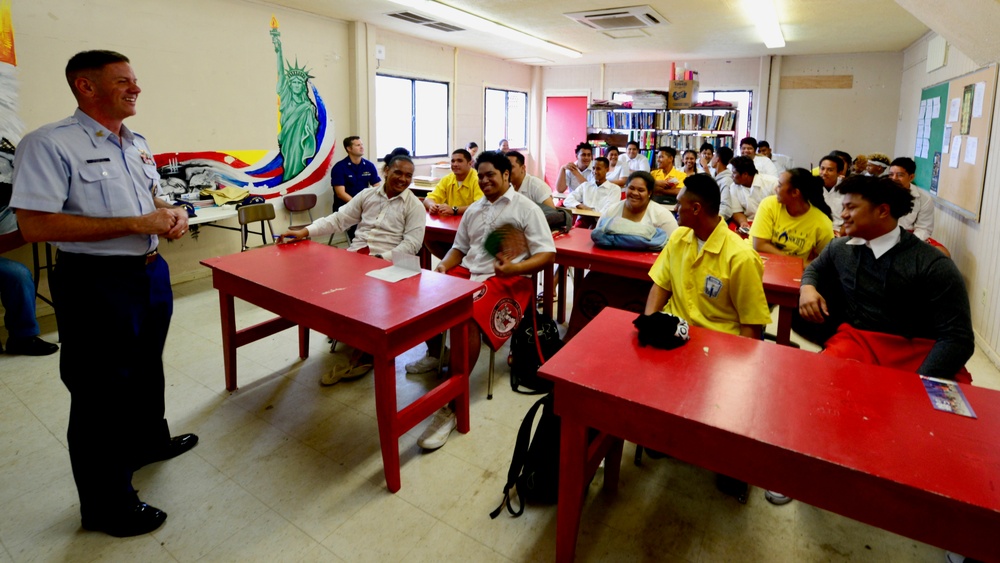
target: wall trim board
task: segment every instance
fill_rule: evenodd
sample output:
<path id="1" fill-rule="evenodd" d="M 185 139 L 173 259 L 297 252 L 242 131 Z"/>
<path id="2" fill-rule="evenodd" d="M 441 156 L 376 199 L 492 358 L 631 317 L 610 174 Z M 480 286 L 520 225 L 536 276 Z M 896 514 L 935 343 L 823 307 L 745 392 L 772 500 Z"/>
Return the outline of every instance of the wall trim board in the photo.
<path id="1" fill-rule="evenodd" d="M 853 89 L 853 75 L 826 75 L 824 76 L 781 76 L 780 89 Z"/>

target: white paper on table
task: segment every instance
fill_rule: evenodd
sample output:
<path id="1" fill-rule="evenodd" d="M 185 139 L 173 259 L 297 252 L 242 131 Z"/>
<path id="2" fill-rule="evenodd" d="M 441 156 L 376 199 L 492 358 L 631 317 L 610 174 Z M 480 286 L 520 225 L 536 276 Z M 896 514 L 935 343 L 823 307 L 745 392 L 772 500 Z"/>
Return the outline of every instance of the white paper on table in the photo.
<path id="1" fill-rule="evenodd" d="M 411 277 L 418 275 L 420 272 L 407 269 L 396 265 L 392 265 L 382 269 L 370 271 L 365 274 L 370 277 L 371 277 L 392 283 Z"/>
<path id="2" fill-rule="evenodd" d="M 979 82 L 975 84 L 975 89 L 972 113 L 972 117 L 977 118 L 982 117 L 983 113 L 983 108 L 985 89 L 985 82 Z"/>
<path id="3" fill-rule="evenodd" d="M 961 136 L 953 136 L 952 141 L 949 157 L 949 167 L 954 168 L 958 168 L 959 164 L 960 153 L 961 147 Z"/>
<path id="4" fill-rule="evenodd" d="M 960 109 L 961 100 L 960 98 L 956 98 L 951 100 L 950 104 L 949 113 L 947 121 L 950 122 L 954 122 L 958 121 Z"/>
<path id="5" fill-rule="evenodd" d="M 953 127 L 947 124 L 944 128 L 942 143 L 942 152 L 946 154 L 949 152 L 949 148 L 951 143 Z"/>
<path id="6" fill-rule="evenodd" d="M 940 117 L 941 105 L 941 101 L 940 97 L 936 97 L 938 98 L 933 98 L 932 102 L 932 107 L 930 112 L 930 116 L 932 119 L 936 119 Z"/>
<path id="7" fill-rule="evenodd" d="M 976 160 L 978 145 L 978 137 L 969 136 L 967 139 L 964 158 L 964 162 L 972 165 L 976 165 Z"/>
<path id="8" fill-rule="evenodd" d="M 408 270 L 420 272 L 420 265 L 419 258 L 415 255 L 400 253 L 394 253 L 392 261 L 394 265 Z"/>

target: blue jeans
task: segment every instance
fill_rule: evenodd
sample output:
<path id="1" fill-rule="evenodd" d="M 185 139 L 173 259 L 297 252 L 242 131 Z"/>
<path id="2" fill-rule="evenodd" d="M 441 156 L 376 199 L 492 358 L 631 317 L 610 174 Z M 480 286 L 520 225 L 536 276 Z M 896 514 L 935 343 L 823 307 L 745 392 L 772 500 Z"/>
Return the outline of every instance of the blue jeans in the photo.
<path id="1" fill-rule="evenodd" d="M 36 320 L 35 301 L 35 290 L 32 275 L 29 269 L 19 262 L 0 257 L 0 300 L 5 310 L 5 324 L 10 337 L 23 338 L 36 336 L 41 332 Z"/>

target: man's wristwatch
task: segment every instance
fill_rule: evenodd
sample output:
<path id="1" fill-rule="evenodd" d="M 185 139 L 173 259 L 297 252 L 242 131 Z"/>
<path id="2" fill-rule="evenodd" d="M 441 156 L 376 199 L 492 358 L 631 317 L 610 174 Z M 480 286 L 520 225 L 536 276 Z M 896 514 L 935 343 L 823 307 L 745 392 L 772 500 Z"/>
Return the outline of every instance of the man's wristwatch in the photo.
<path id="1" fill-rule="evenodd" d="M 458 215 L 458 208 L 457 206 L 453 206 L 452 209 L 454 215 Z"/>

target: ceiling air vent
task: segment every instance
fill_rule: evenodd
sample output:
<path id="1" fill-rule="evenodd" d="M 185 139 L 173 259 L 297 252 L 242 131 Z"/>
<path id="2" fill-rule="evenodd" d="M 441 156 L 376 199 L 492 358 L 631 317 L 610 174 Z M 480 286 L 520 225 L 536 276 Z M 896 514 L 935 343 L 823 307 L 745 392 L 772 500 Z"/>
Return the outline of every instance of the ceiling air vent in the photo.
<path id="1" fill-rule="evenodd" d="M 566 16 L 589 28 L 602 31 L 651 27 L 668 23 L 666 19 L 649 6 L 635 6 L 629 7 L 569 13 L 563 14 Z"/>
<path id="2" fill-rule="evenodd" d="M 412 23 L 442 31 L 448 32 L 465 31 L 465 29 L 454 25 L 438 21 L 407 11 L 388 13 L 385 15 Z"/>
<path id="3" fill-rule="evenodd" d="M 464 31 L 464 28 L 463 28 L 446 23 L 442 22 L 434 22 L 425 24 L 425 26 L 447 32 Z"/>
<path id="4" fill-rule="evenodd" d="M 416 14 L 411 12 L 403 11 L 401 12 L 389 13 L 385 15 L 413 23 L 421 24 L 432 23 L 433 20 Z"/>

